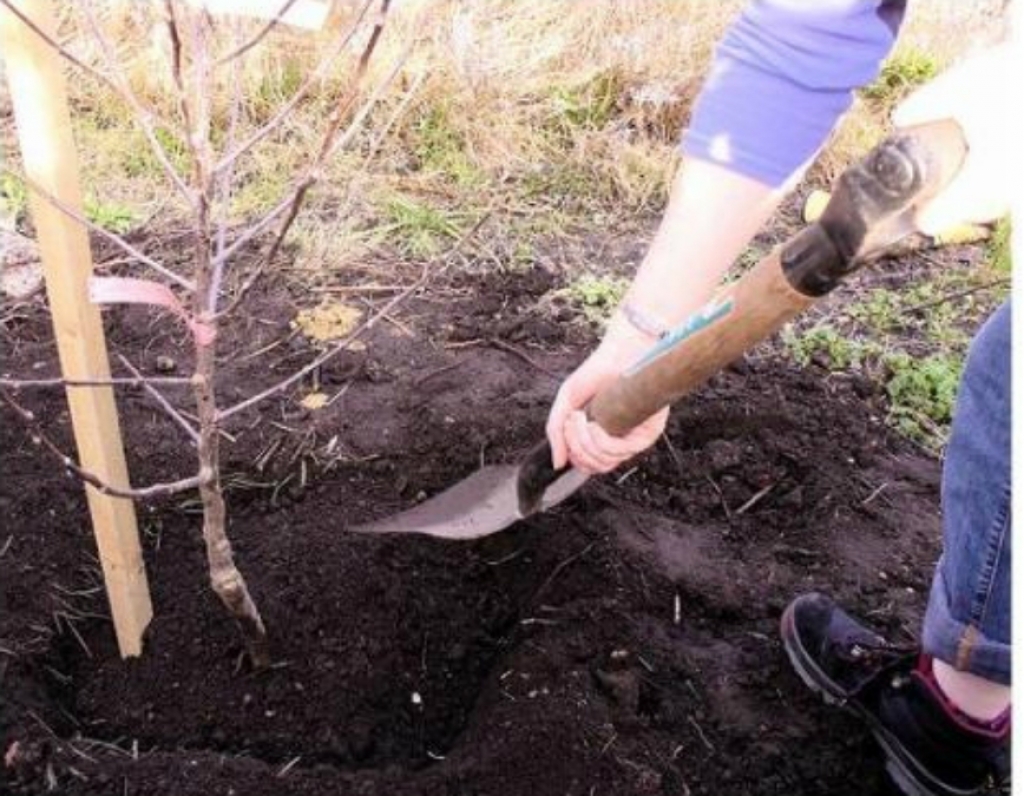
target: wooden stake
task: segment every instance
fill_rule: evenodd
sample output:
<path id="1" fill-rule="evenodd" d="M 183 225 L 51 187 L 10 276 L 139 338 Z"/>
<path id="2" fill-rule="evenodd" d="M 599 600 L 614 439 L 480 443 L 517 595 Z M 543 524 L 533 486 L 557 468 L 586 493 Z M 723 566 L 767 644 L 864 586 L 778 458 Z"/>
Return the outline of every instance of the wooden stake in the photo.
<path id="1" fill-rule="evenodd" d="M 0 4 L 0 50 L 3 54 L 26 176 L 64 204 L 82 212 L 77 156 L 72 134 L 61 56 L 4 6 Z M 108 379 L 109 364 L 99 309 L 88 301 L 86 286 L 93 267 L 87 231 L 46 199 L 31 192 L 30 206 L 38 239 L 62 373 L 65 379 Z M 133 502 L 103 495 L 91 486 L 85 487 L 120 652 L 124 658 L 142 653 L 142 635 L 153 614 L 138 534 Z M 66 391 L 81 466 L 112 486 L 128 487 L 129 483 L 114 396 L 110 386 Z M 55 40 L 56 24 L 51 0 L 13 0 L 12 5 Z"/>

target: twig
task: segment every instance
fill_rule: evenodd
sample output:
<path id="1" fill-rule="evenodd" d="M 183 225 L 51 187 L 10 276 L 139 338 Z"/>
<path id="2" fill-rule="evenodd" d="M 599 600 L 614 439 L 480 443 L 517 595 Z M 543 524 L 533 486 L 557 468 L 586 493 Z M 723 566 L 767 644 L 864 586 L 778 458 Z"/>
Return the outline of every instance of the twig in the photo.
<path id="1" fill-rule="evenodd" d="M 778 484 L 772 483 L 762 489 L 755 494 L 734 512 L 737 516 L 743 514 L 754 506 L 764 497 Z"/>
<path id="2" fill-rule="evenodd" d="M 284 16 L 291 8 L 297 0 L 286 0 L 284 4 L 273 18 L 248 41 L 244 44 L 236 47 L 236 49 L 214 62 L 213 66 L 216 68 L 238 58 L 259 44 L 281 21 Z"/>
<path id="3" fill-rule="evenodd" d="M 129 105 L 135 113 L 135 119 L 139 124 L 151 148 L 168 177 L 189 204 L 193 206 L 196 200 L 194 194 L 171 162 L 164 147 L 159 140 L 152 122 L 153 113 L 144 107 L 132 90 L 128 81 L 124 79 L 115 82 L 112 77 L 109 82 L 115 90 Z M 103 32 L 93 12 L 92 3 L 83 3 L 78 6 L 84 8 L 86 17 L 95 39 L 99 44 L 107 69 L 115 73 L 120 73 L 119 65 L 110 41 Z"/>
<path id="4" fill-rule="evenodd" d="M 297 756 L 288 762 L 278 771 L 276 775 L 278 778 L 282 778 L 296 765 L 301 761 L 302 757 L 301 756 Z"/>
<path id="5" fill-rule="evenodd" d="M 692 715 L 687 717 L 689 722 L 695 729 L 699 737 L 702 742 L 710 752 L 714 752 L 715 748 L 707 738 L 703 730 Z"/>
<path id="6" fill-rule="evenodd" d="M 276 221 L 279 216 L 286 213 L 285 218 L 266 254 L 239 289 L 229 306 L 217 315 L 222 316 L 233 311 L 275 258 L 285 238 L 296 218 L 308 192 L 320 180 L 323 164 L 352 140 L 385 91 L 395 79 L 411 52 L 411 41 L 401 53 L 388 76 L 381 82 L 359 110 L 343 133 L 338 137 L 341 123 L 356 98 L 370 58 L 378 42 L 389 0 L 381 0 L 381 15 L 360 58 L 352 91 L 347 99 L 336 107 L 330 118 L 318 152 L 290 194 L 254 225 L 214 258 L 214 267 L 222 267 L 223 262 Z"/>
<path id="7" fill-rule="evenodd" d="M 299 103 L 305 98 L 316 84 L 329 73 L 329 68 L 354 37 L 360 26 L 373 0 L 366 0 L 363 5 L 359 14 L 345 36 L 339 39 L 334 49 L 324 57 L 313 72 L 295 93 L 263 127 L 256 131 L 236 148 L 223 156 L 213 168 L 215 174 L 240 157 L 276 129 Z"/>
<path id="8" fill-rule="evenodd" d="M 415 337 L 414 332 L 405 324 L 388 314 L 383 314 L 381 318 L 391 324 L 401 333 L 405 336 L 411 338 Z M 373 302 L 359 295 L 359 299 L 368 309 L 373 310 L 375 306 Z"/>
<path id="9" fill-rule="evenodd" d="M 567 567 L 590 551 L 595 546 L 596 542 L 591 542 L 582 549 L 568 558 L 559 563 L 553 570 L 549 576 L 533 594 L 533 599 L 536 600 L 539 596 L 562 571 Z"/>
<path id="10" fill-rule="evenodd" d="M 732 513 L 726 500 L 722 490 L 712 477 L 710 474 L 705 476 L 717 494 L 724 512 L 727 519 L 731 519 Z"/>
<path id="11" fill-rule="evenodd" d="M 910 307 L 905 312 L 908 314 L 912 314 L 941 305 L 941 304 L 979 292 L 994 288 L 1006 286 L 1010 284 L 1010 280 L 1006 278 L 1001 278 L 985 284 L 954 292 L 945 295 L 937 299 Z"/>
<path id="12" fill-rule="evenodd" d="M 94 474 L 84 469 L 58 447 L 42 430 L 33 413 L 20 405 L 5 391 L 0 391 L 0 398 L 12 408 L 31 427 L 35 439 L 61 461 L 62 465 L 80 479 L 93 487 L 103 494 L 120 498 L 138 500 L 185 491 L 199 487 L 209 479 L 209 474 L 203 474 L 173 482 L 158 483 L 144 488 L 123 488 L 110 485 Z"/>
<path id="13" fill-rule="evenodd" d="M 220 208 L 217 232 L 216 249 L 218 259 L 214 267 L 208 310 L 212 313 L 216 313 L 226 262 L 224 258 L 220 257 L 226 247 L 226 238 L 230 212 L 230 201 L 235 161 L 219 176 L 217 188 Z M 232 84 L 234 88 L 232 98 L 225 148 L 231 148 L 236 138 L 242 103 L 242 60 L 233 62 Z M 233 30 L 236 41 L 239 34 L 237 20 Z M 285 13 L 291 2 L 280 12 Z"/>
<path id="14" fill-rule="evenodd" d="M 118 354 L 119 358 L 124 366 L 141 382 L 144 389 L 186 433 L 195 444 L 199 441 L 199 434 L 191 424 L 152 384 L 146 383 L 142 375 L 124 355 Z"/>
<path id="15" fill-rule="evenodd" d="M 186 386 L 192 383 L 189 377 L 157 377 L 141 376 L 137 378 L 116 377 L 99 379 L 69 379 L 57 377 L 42 379 L 22 379 L 0 378 L 0 388 L 18 391 L 22 389 L 64 387 L 93 387 L 122 386 L 137 387 L 145 385 L 171 385 Z"/>
<path id="16" fill-rule="evenodd" d="M 101 226 L 91 221 L 71 207 L 51 194 L 26 175 L 20 174 L 6 166 L 0 164 L 0 171 L 9 174 L 22 181 L 34 192 L 69 217 L 104 238 L 110 241 L 140 262 L 148 266 L 178 285 L 190 291 L 194 290 L 195 284 L 191 281 L 170 270 L 155 260 L 144 254 L 118 235 L 110 232 Z"/>
<path id="17" fill-rule="evenodd" d="M 178 188 L 191 203 L 191 195 L 167 157 L 166 153 L 156 136 L 150 121 L 152 113 L 142 105 L 129 89 L 94 67 L 86 63 L 73 54 L 39 27 L 26 15 L 8 0 L 0 0 L 7 9 L 63 58 L 109 87 L 131 105 L 146 136 L 158 159 Z M 104 39 L 100 38 L 100 44 L 104 47 Z"/>
<path id="18" fill-rule="evenodd" d="M 866 506 L 882 494 L 883 491 L 889 486 L 889 482 L 884 482 L 873 491 L 862 503 L 861 506 Z"/>
<path id="19" fill-rule="evenodd" d="M 537 362 L 522 350 L 504 341 L 497 338 L 488 338 L 484 343 L 516 356 L 542 373 L 550 378 L 558 380 L 560 377 Z"/>

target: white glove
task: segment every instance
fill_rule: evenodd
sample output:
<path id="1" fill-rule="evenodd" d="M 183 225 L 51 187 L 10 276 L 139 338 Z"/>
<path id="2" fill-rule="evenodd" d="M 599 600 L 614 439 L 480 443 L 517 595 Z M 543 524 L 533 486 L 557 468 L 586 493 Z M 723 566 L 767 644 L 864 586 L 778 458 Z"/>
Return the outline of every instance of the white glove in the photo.
<path id="1" fill-rule="evenodd" d="M 1015 69 L 1013 45 L 1005 44 L 967 59 L 946 71 L 911 95 L 895 109 L 892 119 L 897 128 L 948 118 L 956 120 L 963 131 L 968 147 L 968 153 L 961 171 L 939 195 L 920 209 L 915 221 L 924 234 L 935 235 L 960 223 L 988 223 L 999 219 L 1009 211 L 1012 196 L 1024 180 L 1024 170 L 1020 162 L 1021 148 L 1024 144 L 1017 129 L 1022 107 L 1020 100 L 1024 93 L 1019 81 L 1023 75 Z"/>

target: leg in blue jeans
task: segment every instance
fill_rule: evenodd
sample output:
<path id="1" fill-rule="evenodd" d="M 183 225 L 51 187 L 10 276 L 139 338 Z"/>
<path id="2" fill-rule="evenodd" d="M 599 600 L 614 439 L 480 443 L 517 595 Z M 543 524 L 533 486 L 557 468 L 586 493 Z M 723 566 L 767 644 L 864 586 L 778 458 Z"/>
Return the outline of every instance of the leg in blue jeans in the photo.
<path id="1" fill-rule="evenodd" d="M 1010 724 L 1008 707 L 1010 699 L 1010 306 L 1007 302 L 990 318 L 973 341 L 961 383 L 943 474 L 944 551 L 937 568 L 924 622 L 923 655 L 917 646 L 893 644 L 848 613 L 827 595 L 813 592 L 795 597 L 782 616 L 782 644 L 797 674 L 812 690 L 860 715 L 880 745 L 893 780 L 909 796 L 978 796 L 1009 777 Z"/>
<path id="2" fill-rule="evenodd" d="M 988 321 L 974 339 L 962 379 L 944 466 L 942 493 L 944 532 L 944 550 L 934 578 L 924 623 L 923 651 L 959 669 L 1002 684 L 1010 683 L 1011 459 L 1011 381 L 1010 374 L 1011 313 L 1008 301 Z"/>

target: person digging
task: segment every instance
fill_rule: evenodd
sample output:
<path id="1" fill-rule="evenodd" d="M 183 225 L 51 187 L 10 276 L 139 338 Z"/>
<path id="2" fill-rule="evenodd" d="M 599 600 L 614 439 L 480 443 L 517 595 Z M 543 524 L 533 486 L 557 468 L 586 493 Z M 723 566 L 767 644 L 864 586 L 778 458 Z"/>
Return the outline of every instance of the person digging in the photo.
<path id="1" fill-rule="evenodd" d="M 683 163 L 650 249 L 598 347 L 561 385 L 545 426 L 556 472 L 570 464 L 583 473 L 605 473 L 654 444 L 666 427 L 667 407 L 620 437 L 607 433 L 585 412 L 592 399 L 636 363 L 659 339 L 708 302 L 728 268 L 803 173 L 851 103 L 854 90 L 872 81 L 893 45 L 904 14 L 904 3 L 887 0 L 762 0 L 748 5 L 723 37 L 682 141 Z M 960 385 L 942 479 L 943 551 L 934 575 L 919 647 L 890 644 L 822 593 L 800 594 L 786 608 L 780 625 L 784 647 L 799 677 L 828 701 L 844 705 L 865 721 L 882 748 L 893 779 L 906 794 L 972 795 L 1009 777 L 1010 713 L 1011 466 L 1010 461 L 1010 302 L 1006 302 L 989 318 L 973 340 Z M 895 128 L 952 118 L 961 127 L 968 149 L 963 167 L 948 187 L 916 214 L 917 228 L 929 235 L 961 221 L 987 222 L 1003 216 L 1009 203 L 1005 175 L 1024 172 L 1007 166 L 1014 154 L 1005 93 L 999 90 L 1016 54 L 1005 44 L 955 66 L 913 94 L 895 110 Z"/>

